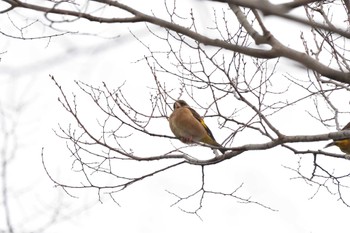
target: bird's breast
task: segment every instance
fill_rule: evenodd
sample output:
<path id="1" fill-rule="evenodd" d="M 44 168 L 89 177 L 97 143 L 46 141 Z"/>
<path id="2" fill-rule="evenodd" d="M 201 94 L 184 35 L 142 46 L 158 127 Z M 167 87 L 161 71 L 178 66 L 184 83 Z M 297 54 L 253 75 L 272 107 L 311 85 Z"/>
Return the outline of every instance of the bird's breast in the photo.
<path id="1" fill-rule="evenodd" d="M 169 121 L 170 127 L 175 136 L 179 137 L 192 138 L 192 140 L 200 141 L 206 134 L 206 132 L 204 128 L 201 124 L 197 119 L 193 117 L 191 111 L 186 108 L 181 108 L 173 112 L 169 118 Z"/>

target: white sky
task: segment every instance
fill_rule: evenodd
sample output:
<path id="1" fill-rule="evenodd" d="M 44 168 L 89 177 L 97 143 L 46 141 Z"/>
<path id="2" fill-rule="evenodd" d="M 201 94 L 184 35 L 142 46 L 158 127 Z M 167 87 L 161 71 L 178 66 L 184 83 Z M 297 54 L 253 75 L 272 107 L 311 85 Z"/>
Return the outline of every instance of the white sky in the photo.
<path id="1" fill-rule="evenodd" d="M 253 204 L 243 204 L 232 198 L 207 195 L 203 208 L 200 212 L 203 222 L 194 215 L 184 213 L 177 206 L 169 207 L 177 200 L 165 190 L 188 196 L 200 186 L 200 167 L 184 165 L 156 176 L 134 185 L 115 196 L 120 206 L 116 204 L 106 195 L 102 195 L 103 203 L 99 203 L 96 190 L 74 190 L 70 192 L 80 198 L 71 198 L 58 188 L 54 188 L 45 173 L 40 158 L 41 148 L 45 147 L 45 156 L 48 168 L 60 180 L 79 181 L 78 176 L 73 176 L 71 170 L 71 161 L 64 142 L 55 136 L 52 129 L 57 129 L 57 123 L 67 125 L 72 120 L 63 110 L 57 100 L 59 94 L 48 74 L 53 75 L 68 93 L 78 91 L 73 81 L 80 80 L 93 85 L 101 85 L 102 81 L 115 88 L 126 80 L 126 89 L 138 93 L 134 100 L 142 105 L 149 92 L 145 86 L 152 84 L 152 76 L 147 66 L 143 63 L 133 63 L 146 53 L 142 46 L 127 33 L 128 26 L 132 31 L 143 35 L 143 24 L 135 25 L 108 25 L 92 24 L 84 21 L 71 27 L 82 31 L 90 30 L 108 35 L 122 35 L 118 40 L 108 40 L 93 36 L 77 36 L 71 35 L 53 38 L 49 44 L 47 40 L 18 40 L 0 36 L 0 52 L 7 51 L 1 56 L 0 67 L 0 107 L 18 122 L 18 137 L 19 145 L 15 158 L 8 167 L 9 171 L 11 202 L 11 216 L 18 232 L 26 232 L 42 225 L 51 215 L 55 208 L 60 207 L 62 212 L 57 223 L 43 232 L 114 232 L 118 231 L 134 233 L 139 232 L 256 232 L 327 233 L 335 230 L 339 233 L 348 232 L 348 218 L 350 210 L 334 197 L 323 190 L 311 199 L 317 187 L 311 187 L 301 180 L 292 180 L 297 175 L 282 166 L 296 167 L 299 159 L 288 151 L 277 148 L 272 150 L 246 153 L 230 160 L 206 168 L 206 183 L 210 189 L 221 191 L 231 191 L 244 183 L 237 195 L 254 200 L 279 211 L 274 212 Z M 307 133 L 315 125 L 301 117 L 293 116 L 293 121 L 298 123 L 299 128 L 281 123 L 289 133 Z M 170 149 L 154 147 L 153 138 L 148 141 L 138 141 L 129 146 L 136 150 L 149 152 Z M 337 169 L 348 169 L 348 162 L 323 157 L 321 161 Z M 8 20 L 7 15 L 1 15 L 1 21 L 5 23 L 0 29 L 13 35 L 18 33 Z M 283 30 L 284 38 L 279 38 L 286 44 L 297 44 L 298 35 Z M 45 34 L 44 27 L 34 26 L 27 29 L 31 36 Z M 219 141 L 225 138 L 215 126 L 215 120 L 208 120 L 211 129 Z M 285 28 L 274 21 L 267 19 L 273 33 Z M 84 98 L 77 94 L 84 111 L 88 111 L 89 105 Z M 172 135 L 165 120 L 161 127 L 166 135 Z M 197 2 L 190 2 L 199 9 L 210 12 L 211 7 L 203 7 Z M 193 201 L 180 206 L 184 208 L 196 208 L 197 202 Z M 152 36 L 142 36 L 144 40 L 151 44 L 156 42 Z M 26 24 L 17 16 L 11 14 L 11 19 L 20 24 Z M 13 108 L 23 104 L 20 114 L 13 112 Z M 312 133 L 324 133 L 328 130 L 321 127 Z M 311 159 L 306 156 L 302 160 L 304 164 L 311 164 Z M 313 148 L 321 148 L 326 143 L 315 143 Z M 0 229 L 4 228 L 4 219 L 0 216 Z M 189 7 L 180 0 L 178 7 Z M 210 153 L 208 149 L 197 149 L 201 152 Z M 288 62 L 282 62 L 281 68 L 287 67 Z M 7 118 L 6 127 L 9 127 L 11 120 Z M 173 142 L 176 146 L 181 146 L 181 142 Z M 22 14 L 34 14 L 22 10 Z M 146 4 L 151 10 L 154 5 Z"/>

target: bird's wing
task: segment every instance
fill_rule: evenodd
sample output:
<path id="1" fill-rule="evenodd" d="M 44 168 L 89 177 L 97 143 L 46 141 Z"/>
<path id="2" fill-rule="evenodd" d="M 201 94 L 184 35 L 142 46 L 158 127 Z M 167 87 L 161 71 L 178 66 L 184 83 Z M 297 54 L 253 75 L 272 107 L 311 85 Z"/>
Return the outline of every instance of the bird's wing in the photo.
<path id="1" fill-rule="evenodd" d="M 193 109 L 189 107 L 188 108 L 191 112 L 193 116 L 194 116 L 196 120 L 198 120 L 205 129 L 209 136 L 215 141 L 216 141 L 212 133 L 208 127 L 205 123 L 203 119 L 204 118 L 201 118 L 199 114 Z"/>

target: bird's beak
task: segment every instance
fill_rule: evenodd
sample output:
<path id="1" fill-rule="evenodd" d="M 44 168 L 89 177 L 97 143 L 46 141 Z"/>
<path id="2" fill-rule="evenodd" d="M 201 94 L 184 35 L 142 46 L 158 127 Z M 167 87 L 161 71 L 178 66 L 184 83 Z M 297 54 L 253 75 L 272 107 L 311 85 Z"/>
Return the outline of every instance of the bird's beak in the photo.
<path id="1" fill-rule="evenodd" d="M 181 107 L 180 103 L 176 102 L 175 102 L 173 106 L 174 109 L 172 110 L 174 110 Z"/>
<path id="2" fill-rule="evenodd" d="M 325 148 L 336 145 L 334 141 L 328 144 L 323 148 Z"/>

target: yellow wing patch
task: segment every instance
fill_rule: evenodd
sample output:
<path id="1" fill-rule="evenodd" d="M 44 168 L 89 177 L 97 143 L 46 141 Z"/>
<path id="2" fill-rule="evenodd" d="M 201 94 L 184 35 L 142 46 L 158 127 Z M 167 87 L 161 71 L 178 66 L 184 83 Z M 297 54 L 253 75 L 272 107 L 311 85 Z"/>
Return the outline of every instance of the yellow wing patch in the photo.
<path id="1" fill-rule="evenodd" d="M 188 109 L 190 110 L 192 114 L 201 124 L 205 129 L 209 136 L 212 140 L 212 141 L 216 141 L 212 133 L 208 127 L 205 123 L 202 117 L 200 117 L 200 115 L 193 109 L 189 107 Z"/>

